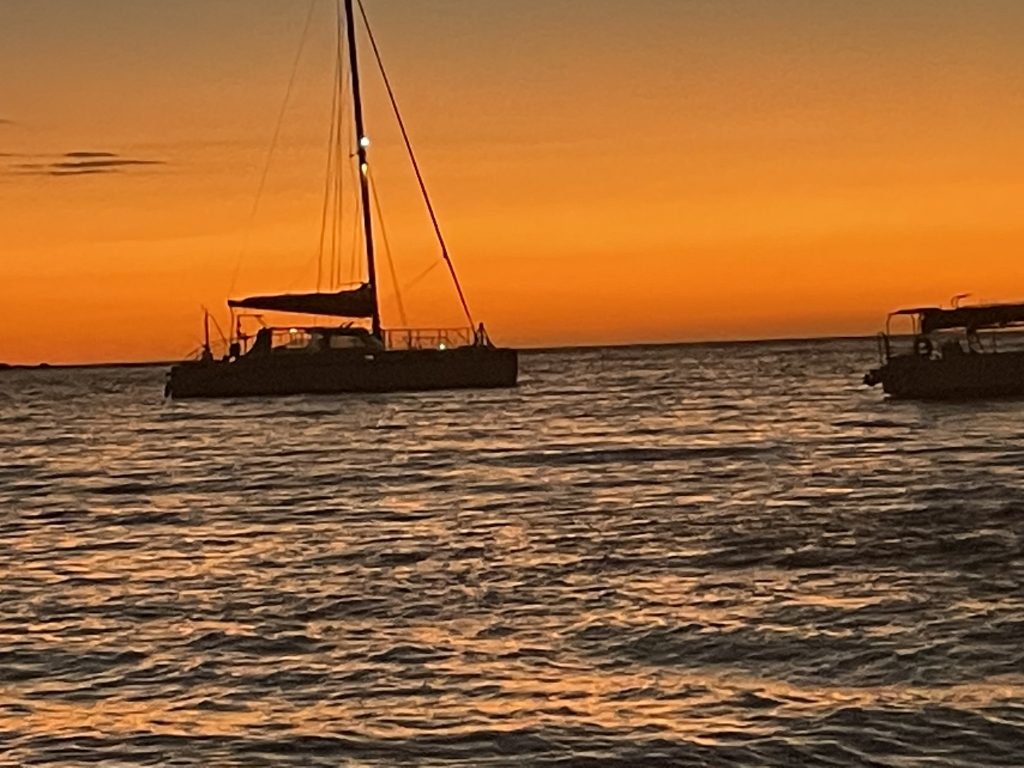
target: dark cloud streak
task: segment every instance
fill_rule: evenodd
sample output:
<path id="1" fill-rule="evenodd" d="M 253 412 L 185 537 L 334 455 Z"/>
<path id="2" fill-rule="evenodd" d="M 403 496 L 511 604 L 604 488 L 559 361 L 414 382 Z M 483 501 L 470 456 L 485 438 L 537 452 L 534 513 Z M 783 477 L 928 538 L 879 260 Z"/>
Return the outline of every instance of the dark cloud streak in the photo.
<path id="1" fill-rule="evenodd" d="M 67 161 L 53 163 L 48 166 L 54 170 L 83 170 L 87 169 L 100 171 L 122 167 L 164 165 L 163 161 L 126 159 L 103 159 Z"/>
<path id="2" fill-rule="evenodd" d="M 46 175 L 54 177 L 92 175 L 100 175 L 104 174 L 115 173 L 116 171 L 93 168 L 85 169 L 61 170 L 55 170 L 47 171 Z"/>
<path id="3" fill-rule="evenodd" d="M 112 152 L 75 151 L 66 153 L 46 162 L 32 163 L 21 163 L 10 166 L 8 172 L 16 175 L 63 176 L 96 175 L 116 173 L 132 168 L 165 166 L 167 162 L 160 160 L 124 157 Z"/>

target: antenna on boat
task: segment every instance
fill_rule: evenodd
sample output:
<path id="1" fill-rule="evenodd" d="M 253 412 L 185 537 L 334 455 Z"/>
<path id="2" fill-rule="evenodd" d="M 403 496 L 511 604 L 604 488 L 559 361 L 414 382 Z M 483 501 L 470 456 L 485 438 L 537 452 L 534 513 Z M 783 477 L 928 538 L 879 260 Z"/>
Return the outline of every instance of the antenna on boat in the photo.
<path id="1" fill-rule="evenodd" d="M 210 337 L 210 314 L 207 308 L 204 305 L 203 309 L 204 313 L 204 340 L 202 353 L 202 357 L 204 360 L 208 360 L 212 359 L 212 353 Z"/>
<path id="2" fill-rule="evenodd" d="M 371 206 L 367 152 L 370 142 L 365 133 L 359 75 L 355 19 L 353 0 L 344 0 L 345 19 L 346 23 L 352 87 L 353 111 L 356 134 L 356 152 L 359 166 L 358 171 L 368 273 L 368 280 L 373 296 L 372 334 L 382 339 L 380 312 L 378 300 L 373 233 L 373 210 Z"/>
<path id="3" fill-rule="evenodd" d="M 969 297 L 972 295 L 969 293 L 962 293 L 954 296 L 951 300 L 951 304 L 954 309 L 959 308 L 961 300 Z"/>

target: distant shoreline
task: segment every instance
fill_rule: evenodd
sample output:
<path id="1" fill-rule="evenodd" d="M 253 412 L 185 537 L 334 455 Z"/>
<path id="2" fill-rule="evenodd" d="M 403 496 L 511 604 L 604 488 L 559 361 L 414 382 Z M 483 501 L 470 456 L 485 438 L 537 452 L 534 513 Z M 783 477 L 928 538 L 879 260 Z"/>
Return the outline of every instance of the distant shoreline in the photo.
<path id="1" fill-rule="evenodd" d="M 93 369 L 118 368 L 135 368 L 168 367 L 180 361 L 166 362 L 159 361 L 147 362 L 111 362 L 52 364 L 48 363 L 30 364 L 14 364 L 0 363 L 0 372 L 5 371 L 44 370 Z"/>
<path id="2" fill-rule="evenodd" d="M 547 347 L 516 347 L 519 352 L 530 354 L 553 354 L 578 351 L 672 348 L 677 347 L 718 347 L 763 344 L 805 344 L 821 342 L 852 341 L 863 341 L 873 339 L 873 336 L 806 337 L 726 340 L 628 343 L 616 344 L 590 344 Z M 48 363 L 28 364 L 0 363 L 0 371 L 26 371 L 104 369 L 171 367 L 181 360 L 171 361 L 143 361 L 52 364 Z"/>

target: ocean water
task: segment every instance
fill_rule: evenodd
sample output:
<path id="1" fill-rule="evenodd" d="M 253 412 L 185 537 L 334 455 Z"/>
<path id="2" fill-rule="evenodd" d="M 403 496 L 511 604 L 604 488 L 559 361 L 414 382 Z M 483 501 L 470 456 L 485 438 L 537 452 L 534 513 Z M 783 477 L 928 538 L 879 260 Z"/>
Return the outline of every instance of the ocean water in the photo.
<path id="1" fill-rule="evenodd" d="M 876 356 L 870 340 L 575 351 L 522 355 L 522 386 L 512 391 L 174 403 L 162 400 L 162 369 L 7 371 L 0 380 L 0 765 L 105 766 L 633 766 L 1014 766 L 1024 762 L 1024 401 L 950 405 L 887 402 L 859 381 Z"/>

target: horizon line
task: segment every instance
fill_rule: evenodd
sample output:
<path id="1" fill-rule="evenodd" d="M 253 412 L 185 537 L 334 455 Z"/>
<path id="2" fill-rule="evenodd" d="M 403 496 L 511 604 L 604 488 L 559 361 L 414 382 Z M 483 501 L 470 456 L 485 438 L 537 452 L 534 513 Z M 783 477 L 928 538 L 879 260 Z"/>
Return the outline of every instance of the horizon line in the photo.
<path id="1" fill-rule="evenodd" d="M 672 347 L 745 345 L 769 343 L 808 343 L 818 341 L 848 341 L 873 339 L 876 334 L 863 335 L 808 336 L 702 340 L 698 341 L 683 341 L 571 344 L 553 346 L 519 347 L 511 347 L 519 352 L 530 354 L 551 354 L 561 352 L 581 351 L 607 349 L 634 349 Z M 169 367 L 189 359 L 187 357 L 173 360 L 131 361 L 109 361 L 82 363 L 7 363 L 0 360 L 0 371 L 11 370 L 41 370 L 123 368 Z"/>

